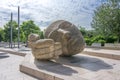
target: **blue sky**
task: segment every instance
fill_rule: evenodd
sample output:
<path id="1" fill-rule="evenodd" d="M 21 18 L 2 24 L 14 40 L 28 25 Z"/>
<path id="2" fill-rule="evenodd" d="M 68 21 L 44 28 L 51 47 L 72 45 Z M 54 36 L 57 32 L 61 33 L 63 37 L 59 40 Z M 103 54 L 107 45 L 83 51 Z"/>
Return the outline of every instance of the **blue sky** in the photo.
<path id="1" fill-rule="evenodd" d="M 21 17 L 20 19 L 21 23 L 26 20 L 30 20 L 28 19 L 34 20 L 37 25 L 42 29 L 46 28 L 48 25 L 54 21 L 59 20 L 66 20 L 71 22 L 77 26 L 79 25 L 85 27 L 87 29 L 91 29 L 91 28 L 90 24 L 92 20 L 92 15 L 93 17 L 95 8 L 101 5 L 101 3 L 103 3 L 107 0 L 0 0 L 0 26 L 3 26 L 10 18 L 10 13 L 13 12 L 13 19 L 17 21 L 17 6 L 20 6 L 21 15 L 19 16 Z"/>

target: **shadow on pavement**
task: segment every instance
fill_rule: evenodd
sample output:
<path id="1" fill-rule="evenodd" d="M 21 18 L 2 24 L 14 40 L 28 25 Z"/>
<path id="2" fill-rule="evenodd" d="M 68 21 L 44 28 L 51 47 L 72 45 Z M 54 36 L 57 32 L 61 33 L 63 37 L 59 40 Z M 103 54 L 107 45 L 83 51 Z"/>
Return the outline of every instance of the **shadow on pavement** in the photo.
<path id="1" fill-rule="evenodd" d="M 113 69 L 112 65 L 109 64 L 104 62 L 104 61 L 98 58 L 95 58 L 87 56 L 84 56 L 80 55 L 82 56 L 78 55 L 80 56 L 76 55 L 75 56 L 69 57 L 60 57 L 60 59 L 57 59 L 56 62 L 66 65 L 77 67 L 85 69 L 92 71 L 97 71 L 105 69 Z"/>
<path id="2" fill-rule="evenodd" d="M 37 67 L 42 70 L 46 70 L 46 71 L 58 74 L 65 75 L 72 75 L 74 73 L 79 73 L 75 70 L 74 70 L 71 68 L 59 63 L 52 61 L 41 61 L 35 60 L 34 62 Z M 48 72 L 48 74 L 49 74 L 49 73 Z"/>
<path id="3" fill-rule="evenodd" d="M 69 57 L 60 57 L 60 58 L 56 60 L 46 61 L 35 60 L 34 63 L 39 69 L 43 70 L 48 71 L 48 73 L 50 72 L 59 74 L 64 75 L 72 75 L 74 73 L 78 73 L 77 69 L 73 69 L 72 67 L 75 67 L 79 69 L 84 69 L 92 71 L 96 71 L 109 69 L 113 69 L 112 65 L 109 65 L 111 64 L 105 62 L 101 59 L 88 56 L 76 55 L 75 56 Z"/>
<path id="4" fill-rule="evenodd" d="M 0 59 L 8 58 L 10 56 L 6 54 L 8 54 L 9 53 L 0 52 Z"/>
<path id="5" fill-rule="evenodd" d="M 9 53 L 1 52 L 0 51 L 0 55 L 5 55 Z"/>
<path id="6" fill-rule="evenodd" d="M 10 56 L 6 55 L 2 56 L 0 54 L 0 59 L 8 58 Z"/>

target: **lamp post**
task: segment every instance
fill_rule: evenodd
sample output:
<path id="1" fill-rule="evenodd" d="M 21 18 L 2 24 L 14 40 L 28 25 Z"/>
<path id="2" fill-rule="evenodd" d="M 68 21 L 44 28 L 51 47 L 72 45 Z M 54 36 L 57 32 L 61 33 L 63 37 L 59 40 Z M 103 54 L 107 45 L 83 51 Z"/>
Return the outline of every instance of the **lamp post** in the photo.
<path id="1" fill-rule="evenodd" d="M 12 25 L 13 15 L 11 11 L 11 15 L 10 28 L 10 46 L 12 49 L 12 34 L 13 36 L 12 29 Z"/>
<path id="2" fill-rule="evenodd" d="M 20 44 L 20 7 L 18 5 L 18 49 L 20 46 L 19 47 Z"/>

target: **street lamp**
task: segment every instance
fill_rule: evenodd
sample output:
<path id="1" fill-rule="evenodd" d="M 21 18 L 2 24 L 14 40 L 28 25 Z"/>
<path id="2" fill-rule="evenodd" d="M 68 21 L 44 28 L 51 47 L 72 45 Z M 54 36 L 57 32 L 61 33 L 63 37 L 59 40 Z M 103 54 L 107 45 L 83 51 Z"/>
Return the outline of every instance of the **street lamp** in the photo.
<path id="1" fill-rule="evenodd" d="M 13 13 L 11 11 L 11 15 L 10 28 L 10 46 L 12 49 L 12 39 L 13 35 L 12 30 L 12 25 L 13 17 Z"/>
<path id="2" fill-rule="evenodd" d="M 18 47 L 19 49 L 20 41 L 20 7 L 18 5 Z"/>

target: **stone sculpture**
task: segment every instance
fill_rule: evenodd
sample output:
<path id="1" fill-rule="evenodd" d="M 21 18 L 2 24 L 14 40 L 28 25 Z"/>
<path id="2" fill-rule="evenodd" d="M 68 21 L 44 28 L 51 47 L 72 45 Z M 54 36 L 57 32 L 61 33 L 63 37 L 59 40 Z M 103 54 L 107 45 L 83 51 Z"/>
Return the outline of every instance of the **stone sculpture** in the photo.
<path id="1" fill-rule="evenodd" d="M 35 58 L 35 59 L 44 60 L 48 60 L 58 58 L 60 54 L 61 56 L 62 52 L 62 51 L 60 42 L 55 42 L 51 39 L 41 39 L 40 40 L 39 35 L 35 34 L 30 34 L 28 37 L 28 48 L 29 46 L 32 50 L 32 53 Z"/>
<path id="2" fill-rule="evenodd" d="M 45 38 L 52 39 L 56 42 L 60 42 L 62 45 L 62 56 L 69 56 L 80 53 L 82 51 L 83 51 L 85 44 L 83 37 L 81 33 L 75 25 L 67 21 L 61 20 L 59 20 L 54 22 L 49 26 L 48 27 L 45 32 Z"/>

